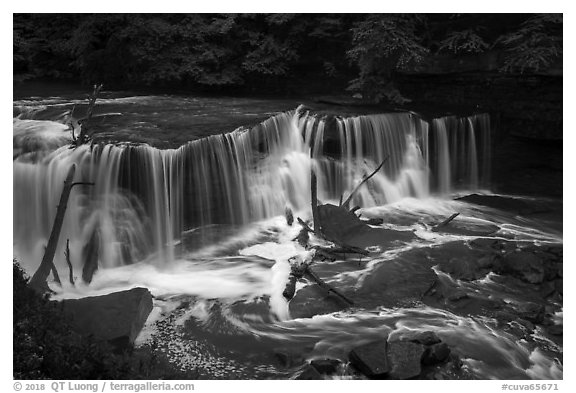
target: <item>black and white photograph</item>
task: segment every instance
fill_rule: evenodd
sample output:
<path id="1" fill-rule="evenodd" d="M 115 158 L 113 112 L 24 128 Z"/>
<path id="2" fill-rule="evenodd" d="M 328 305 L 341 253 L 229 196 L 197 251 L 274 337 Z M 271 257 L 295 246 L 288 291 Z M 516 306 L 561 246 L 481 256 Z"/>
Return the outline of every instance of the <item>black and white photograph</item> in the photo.
<path id="1" fill-rule="evenodd" d="M 66 11 L 13 13 L 12 312 L 12 388 L 61 392 L 131 390 L 123 381 L 149 381 L 133 391 L 174 390 L 193 391 L 197 380 L 379 380 L 373 389 L 387 389 L 386 380 L 435 380 L 427 389 L 441 389 L 447 381 L 507 380 L 486 390 L 564 390 L 563 195 L 563 13 L 489 12 L 451 13 L 445 6 L 437 12 L 335 12 L 327 5 L 314 13 L 209 12 L 124 13 Z"/>

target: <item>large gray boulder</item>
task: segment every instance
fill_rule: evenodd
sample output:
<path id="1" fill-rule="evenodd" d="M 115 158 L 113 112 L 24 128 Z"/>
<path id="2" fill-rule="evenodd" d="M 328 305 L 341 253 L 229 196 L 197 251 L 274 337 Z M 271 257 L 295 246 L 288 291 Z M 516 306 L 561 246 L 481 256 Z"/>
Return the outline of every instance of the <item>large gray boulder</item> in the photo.
<path id="1" fill-rule="evenodd" d="M 153 307 L 151 294 L 147 288 L 134 288 L 129 290 L 113 293 L 101 296 L 88 297 L 79 299 L 68 299 L 62 301 L 62 307 L 64 312 L 71 324 L 72 329 L 80 334 L 94 337 L 108 341 L 118 348 L 122 349 L 131 347 L 143 327 Z"/>
<path id="2" fill-rule="evenodd" d="M 423 345 L 411 342 L 396 341 L 388 343 L 388 358 L 391 368 L 389 375 L 389 379 L 410 379 L 419 376 L 421 372 L 421 362 L 426 348 Z"/>
<path id="3" fill-rule="evenodd" d="M 390 370 L 390 366 L 388 362 L 387 353 L 387 342 L 383 340 L 381 341 L 375 342 L 356 347 L 349 353 L 349 359 L 351 364 L 357 369 L 365 375 L 372 378 L 382 378 L 386 376 Z"/>

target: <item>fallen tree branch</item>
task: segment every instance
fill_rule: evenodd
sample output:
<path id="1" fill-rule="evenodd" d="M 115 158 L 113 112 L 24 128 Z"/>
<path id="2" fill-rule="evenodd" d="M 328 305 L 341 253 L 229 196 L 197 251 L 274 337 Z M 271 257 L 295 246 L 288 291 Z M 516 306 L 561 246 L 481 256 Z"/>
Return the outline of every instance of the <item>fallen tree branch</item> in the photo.
<path id="1" fill-rule="evenodd" d="M 300 225 L 308 232 L 314 233 L 314 229 L 313 231 L 300 217 L 297 217 L 297 220 Z"/>
<path id="2" fill-rule="evenodd" d="M 325 282 L 308 266 L 307 267 L 305 273 L 307 275 L 314 281 L 322 288 L 329 292 L 333 293 L 343 300 L 351 306 L 355 303 L 339 291 L 334 288 Z"/>
<path id="3" fill-rule="evenodd" d="M 289 226 L 292 226 L 294 219 L 292 210 L 288 207 L 286 207 L 285 210 L 285 215 L 286 221 Z"/>
<path id="4" fill-rule="evenodd" d="M 58 273 L 56 268 L 54 264 L 52 263 L 51 269 L 54 279 L 55 280 L 57 284 L 61 286 L 61 281 Z"/>
<path id="5" fill-rule="evenodd" d="M 72 187 L 80 185 L 93 186 L 96 184 L 92 182 L 74 182 L 72 185 Z"/>
<path id="6" fill-rule="evenodd" d="M 347 209 L 355 193 L 359 190 L 361 186 L 378 172 L 383 166 L 388 159 L 389 157 L 388 155 L 381 163 L 370 175 L 366 176 L 364 176 L 360 183 L 354 188 L 346 200 L 340 205 L 345 207 Z"/>
<path id="7" fill-rule="evenodd" d="M 78 123 L 80 126 L 80 132 L 78 137 L 74 140 L 76 147 L 80 145 L 85 143 L 91 139 L 91 136 L 88 132 L 88 124 L 93 116 L 93 112 L 96 100 L 103 86 L 102 84 L 98 85 L 94 85 L 93 92 L 89 97 L 88 107 L 86 117 L 78 121 Z"/>
<path id="8" fill-rule="evenodd" d="M 287 284 L 283 292 L 283 296 L 288 300 L 290 300 L 294 297 L 295 291 L 296 281 L 304 276 L 304 274 L 309 265 L 313 262 L 314 255 L 309 261 L 303 260 L 298 263 L 295 259 L 297 259 L 300 257 L 292 257 L 288 259 L 291 263 L 291 271 L 289 275 Z"/>
<path id="9" fill-rule="evenodd" d="M 69 269 L 69 280 L 71 285 L 74 286 L 75 286 L 73 275 L 73 267 L 70 258 L 69 239 L 67 239 L 65 253 L 64 251 L 66 261 L 68 265 Z"/>
<path id="10" fill-rule="evenodd" d="M 30 281 L 30 285 L 36 290 L 41 293 L 45 292 L 49 289 L 47 285 L 46 280 L 51 270 L 54 269 L 53 265 L 53 261 L 56 250 L 61 229 L 63 223 L 68 201 L 72 187 L 76 166 L 74 163 L 70 168 L 67 175 L 61 195 L 48 243 L 41 264 Z"/>
<path id="11" fill-rule="evenodd" d="M 434 232 L 438 231 L 440 229 L 445 226 L 457 217 L 460 213 L 455 213 L 443 221 L 432 228 L 431 230 Z"/>

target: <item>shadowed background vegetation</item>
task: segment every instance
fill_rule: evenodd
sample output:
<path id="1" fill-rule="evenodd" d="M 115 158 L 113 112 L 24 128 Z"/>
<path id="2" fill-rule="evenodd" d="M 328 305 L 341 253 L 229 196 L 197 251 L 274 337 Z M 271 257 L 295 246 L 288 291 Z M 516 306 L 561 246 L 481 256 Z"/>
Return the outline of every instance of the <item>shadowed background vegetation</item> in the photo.
<path id="1" fill-rule="evenodd" d="M 373 102 L 386 100 L 402 104 L 406 99 L 395 83 L 399 74 L 465 71 L 469 68 L 516 74 L 536 74 L 556 72 L 562 61 L 562 15 L 539 14 L 207 14 L 15 14 L 14 19 L 14 33 L 13 44 L 15 81 L 41 77 L 77 81 L 88 84 L 100 82 L 117 87 L 151 87 L 191 89 L 211 92 L 272 93 L 295 94 L 305 92 L 330 92 L 347 90 L 362 93 L 365 98 Z"/>

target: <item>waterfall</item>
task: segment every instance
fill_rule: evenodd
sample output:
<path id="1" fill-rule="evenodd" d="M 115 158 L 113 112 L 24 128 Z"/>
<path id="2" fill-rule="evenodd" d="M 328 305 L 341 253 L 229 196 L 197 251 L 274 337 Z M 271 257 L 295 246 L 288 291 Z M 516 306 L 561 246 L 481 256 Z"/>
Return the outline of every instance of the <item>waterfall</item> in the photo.
<path id="1" fill-rule="evenodd" d="M 359 180 L 387 158 L 384 167 L 357 195 L 352 203 L 366 207 L 389 203 L 408 197 L 423 198 L 435 193 L 445 194 L 460 188 L 473 189 L 485 185 L 489 178 L 490 131 L 488 115 L 477 115 L 466 118 L 447 117 L 427 122 L 411 112 L 360 116 L 347 118 L 315 116 L 298 109 L 276 115 L 251 129 L 241 129 L 192 141 L 177 149 L 160 150 L 144 144 L 84 145 L 72 150 L 66 145 L 66 127 L 56 122 L 44 121 L 46 133 L 38 131 L 39 123 L 14 119 L 14 249 L 20 260 L 40 261 L 48 238 L 67 170 L 75 162 L 78 168 L 74 181 L 95 182 L 94 186 L 80 186 L 73 190 L 68 206 L 57 252 L 56 265 L 65 269 L 63 248 L 69 238 L 73 264 L 80 264 L 83 250 L 98 232 L 99 266 L 117 266 L 150 258 L 160 264 L 173 260 L 179 254 L 178 241 L 184 230 L 214 224 L 243 224 L 282 214 L 287 206 L 296 211 L 310 208 L 310 170 L 312 161 L 318 178 L 318 198 L 324 202 L 336 202 L 342 194 L 350 191 Z M 39 143 L 45 136 L 50 142 Z M 40 149 L 43 154 L 29 154 Z"/>

